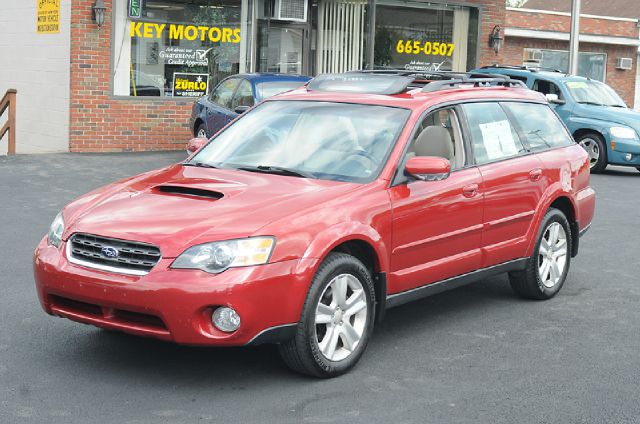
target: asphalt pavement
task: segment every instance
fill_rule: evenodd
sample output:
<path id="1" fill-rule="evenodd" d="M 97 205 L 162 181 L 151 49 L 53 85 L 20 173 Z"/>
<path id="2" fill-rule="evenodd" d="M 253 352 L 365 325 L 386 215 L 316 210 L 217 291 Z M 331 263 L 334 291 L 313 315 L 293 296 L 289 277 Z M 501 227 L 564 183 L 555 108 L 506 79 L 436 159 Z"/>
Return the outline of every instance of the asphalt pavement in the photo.
<path id="1" fill-rule="evenodd" d="M 342 423 L 640 423 L 640 171 L 618 167 L 591 179 L 598 196 L 596 216 L 591 230 L 582 239 L 579 256 L 572 262 L 569 277 L 560 295 L 547 302 L 521 300 L 511 292 L 505 277 L 498 277 L 390 310 L 383 325 L 379 326 L 360 363 L 351 373 L 333 380 L 317 380 L 293 374 L 282 364 L 274 346 L 230 349 L 185 347 L 106 331 L 46 315 L 40 308 L 34 287 L 31 264 L 33 250 L 62 206 L 81 194 L 114 180 L 179 161 L 184 153 L 31 155 L 0 159 L 0 423 Z"/>

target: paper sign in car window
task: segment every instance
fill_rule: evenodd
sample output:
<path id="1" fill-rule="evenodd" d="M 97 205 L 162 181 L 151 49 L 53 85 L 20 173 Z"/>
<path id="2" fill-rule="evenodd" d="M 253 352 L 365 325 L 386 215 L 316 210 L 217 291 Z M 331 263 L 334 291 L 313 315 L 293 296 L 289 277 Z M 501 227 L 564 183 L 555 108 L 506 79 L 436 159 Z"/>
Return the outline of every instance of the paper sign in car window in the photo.
<path id="1" fill-rule="evenodd" d="M 483 141 L 487 155 L 490 160 L 493 160 L 517 155 L 519 150 L 514 139 L 511 127 L 508 121 L 504 120 L 503 121 L 493 122 L 482 124 L 479 125 L 483 137 Z"/>
<path id="2" fill-rule="evenodd" d="M 576 81 L 571 81 L 573 82 L 568 82 L 566 83 L 567 87 L 574 89 L 575 88 L 588 88 L 588 86 L 586 82 Z"/>

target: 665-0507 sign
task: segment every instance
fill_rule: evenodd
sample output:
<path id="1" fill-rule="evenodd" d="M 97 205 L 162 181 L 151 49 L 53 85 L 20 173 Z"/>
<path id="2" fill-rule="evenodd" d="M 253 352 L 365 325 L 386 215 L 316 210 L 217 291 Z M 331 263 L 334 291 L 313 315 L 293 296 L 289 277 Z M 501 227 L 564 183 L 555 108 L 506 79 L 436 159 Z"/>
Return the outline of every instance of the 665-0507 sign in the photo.
<path id="1" fill-rule="evenodd" d="M 453 43 L 433 42 L 423 42 L 415 40 L 399 40 L 396 46 L 396 52 L 402 54 L 414 54 L 416 55 L 422 53 L 426 55 L 443 56 L 451 57 L 453 54 L 455 46 Z"/>

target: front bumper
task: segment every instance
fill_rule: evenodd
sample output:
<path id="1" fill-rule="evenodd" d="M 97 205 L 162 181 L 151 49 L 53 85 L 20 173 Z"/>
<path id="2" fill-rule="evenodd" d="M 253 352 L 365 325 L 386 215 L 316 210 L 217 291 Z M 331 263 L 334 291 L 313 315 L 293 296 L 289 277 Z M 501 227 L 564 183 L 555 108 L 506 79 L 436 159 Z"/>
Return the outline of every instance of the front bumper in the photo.
<path id="1" fill-rule="evenodd" d="M 290 334 L 290 330 L 298 322 L 317 261 L 313 259 L 292 260 L 260 266 L 230 269 L 216 276 L 197 270 L 178 270 L 168 268 L 174 259 L 162 259 L 149 274 L 141 277 L 110 273 L 70 264 L 64 255 L 65 243 L 58 248 L 48 245 L 45 237 L 36 248 L 34 260 L 34 274 L 37 290 L 43 309 L 48 313 L 104 328 L 191 345 L 238 346 L 261 340 L 278 341 L 264 336 L 268 333 Z M 240 328 L 231 334 L 218 331 L 211 323 L 211 315 L 217 306 L 232 306 L 242 318 Z"/>
<path id="2" fill-rule="evenodd" d="M 609 142 L 608 163 L 610 164 L 626 166 L 640 166 L 640 141 L 636 140 L 626 140 L 617 139 Z M 631 155 L 630 159 L 626 158 L 629 153 Z"/>

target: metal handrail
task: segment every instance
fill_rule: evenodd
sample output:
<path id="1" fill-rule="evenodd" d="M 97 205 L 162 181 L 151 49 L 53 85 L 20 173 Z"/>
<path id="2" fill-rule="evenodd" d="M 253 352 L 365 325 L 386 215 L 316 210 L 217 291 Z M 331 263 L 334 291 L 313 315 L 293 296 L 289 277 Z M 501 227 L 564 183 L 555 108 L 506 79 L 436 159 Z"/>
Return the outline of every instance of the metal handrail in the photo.
<path id="1" fill-rule="evenodd" d="M 9 89 L 5 94 L 0 101 L 0 116 L 2 116 L 7 109 L 9 110 L 8 115 L 8 119 L 4 126 L 0 127 L 0 142 L 6 133 L 8 133 L 8 155 L 15 155 L 16 145 L 16 104 L 16 100 L 17 90 L 13 89 Z"/>

